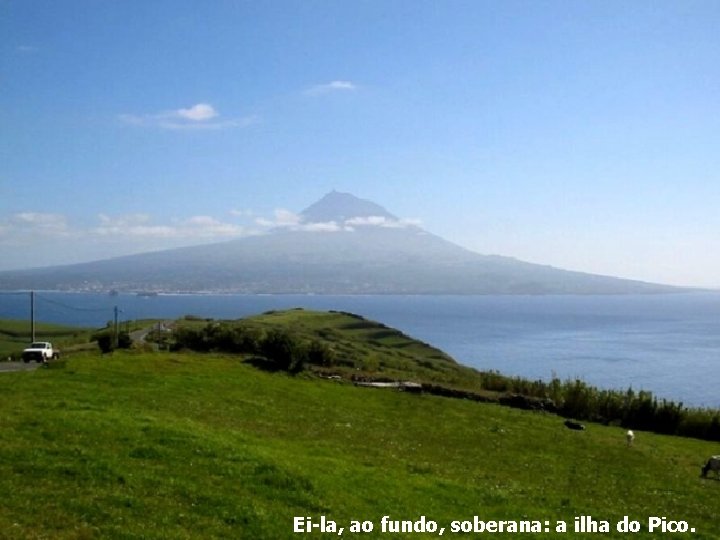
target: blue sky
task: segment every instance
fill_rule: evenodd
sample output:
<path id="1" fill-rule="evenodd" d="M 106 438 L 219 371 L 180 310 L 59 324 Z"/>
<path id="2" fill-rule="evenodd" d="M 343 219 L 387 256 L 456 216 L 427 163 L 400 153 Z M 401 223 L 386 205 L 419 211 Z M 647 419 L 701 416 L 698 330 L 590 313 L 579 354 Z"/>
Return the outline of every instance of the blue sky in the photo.
<path id="1" fill-rule="evenodd" d="M 373 200 L 395 214 L 470 249 L 577 270 L 683 285 L 720 286 L 720 4 L 714 1 L 328 1 L 64 1 L 0 0 L 0 269 L 80 261 L 153 249 L 223 240 L 261 232 L 271 223 L 303 209 L 334 188 Z"/>

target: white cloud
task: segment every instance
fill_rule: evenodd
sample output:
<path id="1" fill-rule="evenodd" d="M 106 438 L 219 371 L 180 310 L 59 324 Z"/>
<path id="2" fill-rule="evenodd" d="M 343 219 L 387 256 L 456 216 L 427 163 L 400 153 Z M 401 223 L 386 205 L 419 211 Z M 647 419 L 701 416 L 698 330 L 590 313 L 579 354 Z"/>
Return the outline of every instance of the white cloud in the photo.
<path id="1" fill-rule="evenodd" d="M 8 262 L 15 258 L 22 262 L 22 266 L 28 266 L 27 261 L 31 261 L 35 257 L 41 255 L 47 245 L 63 245 L 68 241 L 72 241 L 74 232 L 63 215 L 51 213 L 21 212 L 0 219 L 0 246 L 19 248 L 10 250 L 4 256 L 4 262 Z"/>
<path id="2" fill-rule="evenodd" d="M 112 217 L 104 214 L 99 214 L 100 225 L 88 231 L 91 235 L 108 236 L 151 237 L 169 238 L 177 235 L 173 227 L 165 225 L 152 225 L 150 216 L 145 214 L 132 214 Z"/>
<path id="3" fill-rule="evenodd" d="M 317 96 L 340 91 L 353 91 L 357 89 L 357 87 L 354 83 L 347 81 L 336 80 L 329 83 L 316 85 L 307 89 L 304 93 L 309 96 Z"/>
<path id="4" fill-rule="evenodd" d="M 98 214 L 98 218 L 103 225 L 110 225 L 125 226 L 133 224 L 140 224 L 149 222 L 151 219 L 151 215 L 139 213 L 112 217 L 102 213 Z"/>
<path id="5" fill-rule="evenodd" d="M 122 123 L 137 126 L 147 126 L 175 130 L 213 130 L 246 127 L 258 122 L 259 118 L 254 115 L 225 119 L 220 119 L 220 113 L 209 103 L 199 103 L 189 107 L 149 114 L 121 114 L 117 116 Z"/>
<path id="6" fill-rule="evenodd" d="M 275 213 L 276 222 L 280 225 L 295 225 L 301 222 L 301 216 L 291 211 L 283 209 L 277 209 Z"/>
<path id="7" fill-rule="evenodd" d="M 352 226 L 381 226 L 385 225 L 388 221 L 387 217 L 381 216 L 368 216 L 366 217 L 357 217 L 349 219 L 345 221 L 346 224 Z"/>
<path id="8" fill-rule="evenodd" d="M 353 227 L 360 226 L 369 226 L 389 228 L 402 228 L 414 226 L 420 226 L 421 222 L 419 220 L 411 219 L 401 219 L 399 220 L 388 218 L 384 216 L 368 216 L 366 217 L 357 217 L 349 219 L 345 221 L 345 226 Z"/>
<path id="9" fill-rule="evenodd" d="M 221 221 L 209 216 L 193 216 L 180 225 L 180 229 L 186 232 L 191 236 L 198 237 L 230 237 L 241 236 L 246 232 L 244 228 L 234 224 L 221 222 Z"/>
<path id="10" fill-rule="evenodd" d="M 252 217 L 256 214 L 253 210 L 247 209 L 233 209 L 229 212 L 231 216 L 238 217 L 244 218 L 247 217 Z"/>
<path id="11" fill-rule="evenodd" d="M 204 103 L 199 103 L 187 109 L 181 108 L 174 112 L 178 117 L 193 121 L 204 121 L 218 116 L 217 112 L 212 105 Z"/>
<path id="12" fill-rule="evenodd" d="M 308 231 L 313 232 L 335 232 L 339 231 L 344 230 L 338 223 L 334 221 L 326 222 L 310 223 L 302 224 L 298 226 L 298 230 Z"/>
<path id="13" fill-rule="evenodd" d="M 372 216 L 351 218 L 340 222 L 335 221 L 319 222 L 304 222 L 302 216 L 284 209 L 275 209 L 273 219 L 261 217 L 255 218 L 255 223 L 263 228 L 281 228 L 294 231 L 325 232 L 333 232 L 342 231 L 351 232 L 361 227 L 403 228 L 420 225 L 420 221 L 411 219 L 394 219 L 383 216 Z"/>
<path id="14" fill-rule="evenodd" d="M 244 236 L 272 228 L 279 228 L 296 231 L 324 232 L 353 231 L 360 227 L 372 227 L 399 228 L 419 225 L 418 220 L 395 220 L 380 216 L 357 217 L 340 222 L 335 221 L 319 222 L 304 222 L 301 215 L 282 208 L 274 210 L 272 219 L 257 217 L 253 221 L 260 229 L 245 226 L 221 220 L 209 215 L 198 215 L 173 220 L 163 223 L 157 223 L 150 214 L 142 213 L 116 215 L 98 214 L 96 224 L 88 227 L 72 227 L 64 215 L 52 213 L 22 212 L 14 214 L 5 219 L 0 220 L 0 240 L 17 242 L 32 239 L 65 237 L 70 238 L 98 238 L 124 237 L 131 238 L 188 240 L 201 239 L 220 239 Z M 255 214 L 250 210 L 229 212 L 233 217 L 251 217 Z"/>
<path id="15" fill-rule="evenodd" d="M 293 227 L 297 225 L 301 222 L 301 216 L 295 213 L 285 209 L 276 209 L 274 212 L 274 219 L 267 219 L 262 217 L 256 218 L 255 223 L 263 227 Z"/>
<path id="16" fill-rule="evenodd" d="M 232 210 L 225 213 L 226 219 L 203 214 L 162 220 L 148 213 L 113 214 L 99 213 L 94 221 L 82 223 L 60 213 L 20 212 L 0 218 L 0 246 L 4 254 L 0 269 L 25 268 L 103 259 L 124 255 L 214 242 L 269 233 L 270 229 L 319 233 L 351 232 L 363 227 L 393 227 L 408 226 L 415 223 L 409 220 L 393 220 L 378 216 L 351 219 L 344 221 L 304 222 L 301 215 L 282 208 L 275 210 L 270 220 L 260 217 L 253 210 Z"/>
<path id="17" fill-rule="evenodd" d="M 66 217 L 60 214 L 50 213 L 26 212 L 21 212 L 12 215 L 8 218 L 0 222 L 1 231 L 5 234 L 39 234 L 49 236 L 59 236 L 69 234 L 69 229 Z"/>
<path id="18" fill-rule="evenodd" d="M 111 217 L 103 214 L 99 214 L 100 225 L 90 230 L 91 234 L 102 236 L 124 236 L 150 238 L 186 239 L 190 240 L 201 238 L 206 239 L 242 236 L 246 232 L 244 228 L 234 224 L 222 222 L 210 216 L 196 216 L 166 224 L 151 224 L 151 217 L 145 214 L 134 214 Z"/>
<path id="19" fill-rule="evenodd" d="M 105 214 L 98 214 L 98 222 L 94 225 L 82 227 L 71 227 L 66 216 L 58 214 L 27 212 L 20 212 L 0 221 L 0 241 L 15 244 L 28 244 L 60 237 L 70 240 L 77 239 L 108 239 L 115 238 L 192 240 L 197 239 L 219 239 L 241 236 L 255 232 L 239 225 L 222 221 L 208 215 L 198 215 L 172 221 L 168 223 L 156 223 L 150 215 L 141 213 L 112 216 Z"/>
<path id="20" fill-rule="evenodd" d="M 218 220 L 210 216 L 194 216 L 186 220 L 187 224 L 194 226 L 205 227 L 210 227 L 215 226 L 221 224 Z"/>
<path id="21" fill-rule="evenodd" d="M 94 221 L 87 223 L 74 222 L 64 215 L 51 213 L 20 212 L 6 216 L 0 216 L 0 250 L 3 254 L 0 264 L 0 269 L 25 268 L 96 260 L 136 253 L 170 249 L 183 246 L 217 242 L 262 233 L 255 227 L 248 227 L 206 215 L 197 215 L 161 221 L 147 213 L 136 213 L 119 215 L 99 214 Z"/>
<path id="22" fill-rule="evenodd" d="M 294 231 L 325 232 L 335 232 L 345 230 L 343 226 L 334 221 L 309 223 L 303 222 L 301 215 L 295 213 L 285 209 L 275 209 L 273 219 L 268 219 L 260 217 L 255 219 L 255 223 L 264 228 L 279 228 Z"/>

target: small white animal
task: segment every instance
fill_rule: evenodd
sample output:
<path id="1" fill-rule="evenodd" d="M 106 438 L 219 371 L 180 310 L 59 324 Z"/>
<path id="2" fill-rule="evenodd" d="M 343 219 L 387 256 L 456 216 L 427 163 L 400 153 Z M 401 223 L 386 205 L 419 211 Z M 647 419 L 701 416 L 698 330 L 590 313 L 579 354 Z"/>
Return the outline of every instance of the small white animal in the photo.
<path id="1" fill-rule="evenodd" d="M 629 429 L 626 433 L 626 438 L 627 446 L 629 447 L 633 445 L 634 440 L 635 436 L 633 431 Z"/>
<path id="2" fill-rule="evenodd" d="M 707 477 L 707 473 L 712 470 L 716 472 L 716 473 L 720 478 L 720 455 L 715 455 L 708 459 L 707 463 L 703 466 L 701 474 L 702 477 Z"/>

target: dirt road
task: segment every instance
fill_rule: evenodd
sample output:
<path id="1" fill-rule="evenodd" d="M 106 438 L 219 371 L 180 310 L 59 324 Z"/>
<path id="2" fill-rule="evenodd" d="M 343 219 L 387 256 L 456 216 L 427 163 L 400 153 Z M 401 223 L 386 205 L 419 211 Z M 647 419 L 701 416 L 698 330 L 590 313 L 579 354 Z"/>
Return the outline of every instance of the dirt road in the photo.
<path id="1" fill-rule="evenodd" d="M 4 372 L 25 371 L 30 371 L 35 369 L 44 364 L 36 362 L 25 363 L 21 361 L 4 361 L 0 363 L 0 373 Z"/>

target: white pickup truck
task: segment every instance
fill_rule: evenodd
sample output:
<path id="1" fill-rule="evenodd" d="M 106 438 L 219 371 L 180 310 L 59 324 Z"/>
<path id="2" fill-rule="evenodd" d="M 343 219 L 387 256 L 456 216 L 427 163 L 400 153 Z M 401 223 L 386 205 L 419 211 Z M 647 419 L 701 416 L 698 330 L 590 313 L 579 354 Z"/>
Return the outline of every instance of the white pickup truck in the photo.
<path id="1" fill-rule="evenodd" d="M 23 350 L 22 355 L 22 359 L 26 364 L 32 360 L 39 362 L 46 362 L 50 360 L 59 358 L 59 351 L 53 348 L 52 342 L 33 342 L 29 347 Z"/>

